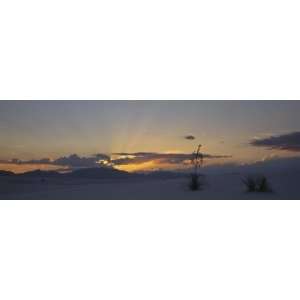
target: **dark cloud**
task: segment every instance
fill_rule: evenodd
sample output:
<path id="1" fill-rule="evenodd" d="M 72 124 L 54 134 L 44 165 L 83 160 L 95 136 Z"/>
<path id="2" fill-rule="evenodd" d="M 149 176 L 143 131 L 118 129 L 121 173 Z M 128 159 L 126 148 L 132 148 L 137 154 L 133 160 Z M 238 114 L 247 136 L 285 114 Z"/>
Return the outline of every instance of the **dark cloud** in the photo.
<path id="1" fill-rule="evenodd" d="M 52 163 L 50 159 L 48 158 L 42 158 L 44 159 L 36 160 L 32 160 L 26 161 L 26 163 L 33 164 L 50 164 Z M 22 161 L 21 162 L 22 164 Z"/>
<path id="2" fill-rule="evenodd" d="M 82 157 L 76 154 L 60 157 L 54 160 L 47 158 L 36 160 L 21 160 L 17 158 L 13 159 L 9 161 L 3 161 L 4 163 L 17 164 L 46 164 L 56 166 L 66 167 L 70 169 L 83 168 L 91 168 L 105 166 L 111 167 L 121 165 L 137 164 L 141 164 L 146 162 L 155 161 L 158 163 L 167 164 L 190 164 L 191 159 L 194 154 L 188 153 L 168 153 L 146 152 L 136 152 L 132 153 L 124 152 L 118 153 L 113 153 L 113 158 L 105 154 L 96 154 L 92 156 L 88 157 Z M 231 156 L 217 155 L 203 154 L 204 158 L 209 159 L 223 158 L 227 158 Z"/>
<path id="3" fill-rule="evenodd" d="M 289 173 L 293 173 L 298 174 L 290 179 L 294 180 L 298 178 L 300 167 L 300 156 L 297 157 L 274 157 L 260 160 L 260 161 L 245 164 L 231 163 L 222 164 L 218 165 L 204 166 L 203 170 L 208 173 L 227 174 L 237 174 L 241 175 L 254 174 L 261 174 L 272 175 L 277 173 L 282 174 L 284 173 L 288 176 Z"/>
<path id="4" fill-rule="evenodd" d="M 51 160 L 49 158 L 45 158 L 36 160 L 21 160 L 17 158 L 14 158 L 8 161 L 7 160 L 5 161 L 0 161 L 4 163 L 21 164 L 52 164 Z"/>
<path id="5" fill-rule="evenodd" d="M 194 154 L 188 153 L 163 153 L 149 152 L 145 152 L 127 153 L 123 152 L 121 153 L 115 153 L 112 155 L 121 156 L 118 158 L 110 160 L 115 165 L 123 165 L 135 163 L 133 164 L 139 164 L 155 160 L 161 162 L 159 163 L 178 164 L 185 163 L 190 161 L 193 155 Z M 227 158 L 231 156 L 217 155 L 203 154 L 204 158 L 210 159 L 221 158 Z"/>
<path id="6" fill-rule="evenodd" d="M 185 139 L 190 140 L 194 140 L 195 138 L 195 136 L 191 135 L 188 135 L 184 136 Z"/>
<path id="7" fill-rule="evenodd" d="M 16 164 L 44 164 L 55 165 L 64 166 L 72 168 L 91 167 L 97 167 L 101 166 L 101 161 L 110 161 L 110 157 L 108 155 L 104 154 L 96 154 L 92 156 L 88 157 L 81 157 L 76 154 L 73 154 L 68 156 L 62 157 L 60 157 L 54 160 L 50 160 L 49 158 L 45 158 L 37 160 L 21 160 L 17 158 L 15 158 L 9 161 L 3 161 L 1 162 Z"/>
<path id="8" fill-rule="evenodd" d="M 94 155 L 95 158 L 99 160 L 110 160 L 110 156 L 106 155 L 107 154 L 98 153 Z"/>
<path id="9" fill-rule="evenodd" d="M 271 149 L 285 150 L 292 151 L 296 151 L 296 152 L 300 151 L 300 132 L 293 132 L 291 133 L 274 136 L 270 136 L 265 138 L 255 139 L 251 140 L 250 143 L 251 145 L 259 147 L 265 147 Z"/>
<path id="10" fill-rule="evenodd" d="M 99 166 L 99 160 L 110 160 L 109 156 L 102 154 L 98 154 L 94 156 L 90 157 L 81 157 L 76 154 L 72 154 L 72 155 L 66 157 L 62 157 L 52 161 L 52 164 L 66 166 L 77 168 L 82 167 L 95 167 Z"/>

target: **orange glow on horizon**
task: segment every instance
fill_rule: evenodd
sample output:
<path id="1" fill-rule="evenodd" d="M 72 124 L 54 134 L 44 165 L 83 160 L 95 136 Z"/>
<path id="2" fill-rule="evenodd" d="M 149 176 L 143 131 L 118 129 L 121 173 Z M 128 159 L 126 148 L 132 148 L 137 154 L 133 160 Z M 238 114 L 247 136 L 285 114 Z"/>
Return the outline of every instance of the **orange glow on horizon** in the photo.
<path id="1" fill-rule="evenodd" d="M 146 171 L 158 169 L 160 166 L 160 164 L 156 163 L 158 162 L 153 160 L 147 162 L 135 164 L 134 163 L 130 164 L 114 166 L 115 169 L 123 171 L 130 172 Z"/>

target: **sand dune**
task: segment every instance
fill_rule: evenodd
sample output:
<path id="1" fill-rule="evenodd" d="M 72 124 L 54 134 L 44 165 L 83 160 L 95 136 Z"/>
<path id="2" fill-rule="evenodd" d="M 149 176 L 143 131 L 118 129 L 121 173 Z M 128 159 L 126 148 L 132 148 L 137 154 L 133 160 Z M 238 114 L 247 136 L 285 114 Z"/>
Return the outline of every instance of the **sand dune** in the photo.
<path id="1" fill-rule="evenodd" d="M 206 176 L 206 183 L 203 190 L 199 191 L 190 191 L 188 188 L 188 178 L 177 178 L 165 179 L 143 178 L 109 179 L 90 179 L 48 178 L 43 182 L 38 178 L 11 178 L 3 176 L 0 180 L 0 199 L 299 199 L 300 193 L 300 172 L 270 174 L 268 178 L 274 191 L 273 193 L 247 193 L 242 183 L 240 174 L 225 174 L 219 175 L 211 174 Z"/>

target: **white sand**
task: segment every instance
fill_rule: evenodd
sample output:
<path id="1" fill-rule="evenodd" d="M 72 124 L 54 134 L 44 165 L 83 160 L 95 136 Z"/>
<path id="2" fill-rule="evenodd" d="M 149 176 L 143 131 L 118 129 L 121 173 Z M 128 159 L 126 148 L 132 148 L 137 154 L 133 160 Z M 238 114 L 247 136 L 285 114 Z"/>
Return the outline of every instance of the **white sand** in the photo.
<path id="1" fill-rule="evenodd" d="M 300 173 L 289 173 L 271 174 L 267 176 L 274 191 L 273 193 L 249 193 L 245 192 L 245 188 L 241 181 L 241 175 L 236 174 L 216 175 L 207 175 L 206 178 L 207 183 L 202 191 L 190 191 L 187 187 L 188 178 L 166 179 L 168 180 L 159 179 L 99 180 L 86 180 L 48 179 L 43 183 L 36 179 L 28 179 L 24 180 L 18 179 L 6 179 L 0 178 L 0 199 L 300 199 Z"/>

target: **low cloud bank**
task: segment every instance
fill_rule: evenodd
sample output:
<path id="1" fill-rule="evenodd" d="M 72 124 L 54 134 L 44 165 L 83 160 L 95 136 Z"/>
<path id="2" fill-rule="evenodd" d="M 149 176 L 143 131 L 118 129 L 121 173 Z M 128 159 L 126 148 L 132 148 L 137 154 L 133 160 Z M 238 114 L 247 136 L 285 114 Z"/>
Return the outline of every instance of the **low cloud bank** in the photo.
<path id="1" fill-rule="evenodd" d="M 267 175 L 278 173 L 286 173 L 286 174 L 295 172 L 300 174 L 300 156 L 296 156 L 292 157 L 275 157 L 264 159 L 260 161 L 245 164 L 231 163 L 227 163 L 220 165 L 203 166 L 203 172 L 209 174 L 209 173 L 216 174 L 214 173 L 220 174 L 237 173 L 246 175 L 247 174 L 269 174 Z"/>
<path id="2" fill-rule="evenodd" d="M 109 161 L 110 157 L 104 154 L 97 154 L 93 156 L 89 157 L 81 157 L 76 154 L 74 154 L 69 156 L 56 159 L 56 160 L 52 162 L 57 165 L 68 166 L 72 168 L 78 168 L 87 167 L 85 168 L 93 167 L 97 167 L 104 164 L 104 162 Z"/>
<path id="3" fill-rule="evenodd" d="M 120 157 L 110 161 L 115 165 L 141 164 L 151 161 L 158 161 L 165 164 L 189 164 L 192 158 L 192 154 L 188 153 L 165 153 L 147 152 L 143 152 L 129 153 L 124 152 L 120 153 L 113 153 L 113 155 Z M 222 155 L 217 155 L 203 154 L 203 157 L 209 159 L 225 158 L 229 158 L 232 156 Z"/>
<path id="4" fill-rule="evenodd" d="M 88 157 L 80 157 L 80 156 L 76 154 L 72 154 L 72 155 L 60 157 L 54 160 L 52 160 L 49 158 L 44 158 L 36 160 L 22 160 L 15 158 L 11 160 L 7 161 L 2 161 L 2 163 L 23 164 L 39 165 L 42 164 L 61 166 L 63 166 L 71 168 L 82 168 L 86 167 L 87 168 L 100 166 L 106 162 L 110 161 L 110 157 L 108 155 L 104 154 L 96 154 L 92 156 Z"/>
<path id="5" fill-rule="evenodd" d="M 161 164 L 180 165 L 190 165 L 193 154 L 189 153 L 168 153 L 146 152 L 136 152 L 132 153 L 123 152 L 119 153 L 114 153 L 112 154 L 119 157 L 110 161 L 116 166 L 120 165 L 141 164 L 149 162 L 154 161 Z M 217 155 L 203 154 L 203 157 L 207 159 L 229 158 L 232 156 L 222 155 Z"/>
<path id="6" fill-rule="evenodd" d="M 113 153 L 111 157 L 105 154 L 97 154 L 86 157 L 75 154 L 65 156 L 52 160 L 49 158 L 45 158 L 33 160 L 21 160 L 17 158 L 8 161 L 6 160 L 1 162 L 6 164 L 23 165 L 36 165 L 38 169 L 40 165 L 44 165 L 68 168 L 70 170 L 78 168 L 110 167 L 116 167 L 121 165 L 140 164 L 155 161 L 156 163 L 176 165 L 189 165 L 193 154 L 187 153 L 168 153 L 146 152 L 140 152 L 130 153 L 124 152 L 122 153 Z M 206 159 L 228 158 L 232 156 L 203 154 Z"/>
<path id="7" fill-rule="evenodd" d="M 286 134 L 270 136 L 265 138 L 260 138 L 251 140 L 250 143 L 252 146 L 263 147 L 270 149 L 284 150 L 296 152 L 300 152 L 300 132 L 292 132 Z"/>

